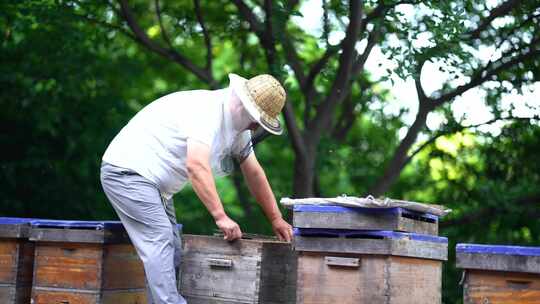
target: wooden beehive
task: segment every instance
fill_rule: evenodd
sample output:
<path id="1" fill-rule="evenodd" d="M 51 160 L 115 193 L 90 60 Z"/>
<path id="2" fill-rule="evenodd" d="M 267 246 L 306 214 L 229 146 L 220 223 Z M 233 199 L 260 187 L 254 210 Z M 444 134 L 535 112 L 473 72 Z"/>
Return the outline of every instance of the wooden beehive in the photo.
<path id="1" fill-rule="evenodd" d="M 39 304 L 61 303 L 66 304 L 115 304 L 119 303 L 132 304 L 146 303 L 145 284 L 145 277 L 142 263 L 131 244 L 123 227 L 119 222 L 45 221 L 34 221 L 30 234 L 30 239 L 35 241 L 35 263 L 33 276 L 32 303 Z"/>
<path id="2" fill-rule="evenodd" d="M 370 208 L 348 207 L 333 205 L 295 205 L 293 208 L 293 226 L 299 228 L 349 229 L 358 230 L 377 230 L 411 232 L 422 234 L 437 235 L 439 218 L 435 215 L 405 209 L 400 207 L 390 208 Z"/>
<path id="3" fill-rule="evenodd" d="M 232 242 L 225 241 L 223 237 L 209 236 L 183 235 L 183 257 L 181 271 L 181 294 L 185 297 L 189 304 L 197 304 L 210 303 L 214 304 L 251 303 L 278 304 L 295 303 L 296 279 L 296 255 L 290 244 L 268 239 L 243 239 Z"/>
<path id="4" fill-rule="evenodd" d="M 441 303 L 442 261 L 447 260 L 447 239 L 442 237 L 387 231 L 366 231 L 319 229 L 295 229 L 294 249 L 299 251 L 298 261 L 297 304 L 326 304 L 330 303 L 353 304 L 387 303 L 392 304 L 434 304 Z"/>
<path id="5" fill-rule="evenodd" d="M 0 217 L 0 303 L 11 304 L 26 304 L 30 302 L 30 296 L 31 292 L 34 250 L 34 243 L 28 240 L 28 236 L 30 228 L 30 222 L 32 219 Z"/>
<path id="6" fill-rule="evenodd" d="M 503 246 L 497 245 L 457 244 L 456 251 L 457 267 L 464 269 L 463 278 L 464 304 L 480 303 L 500 304 L 525 304 L 540 303 L 540 247 Z"/>

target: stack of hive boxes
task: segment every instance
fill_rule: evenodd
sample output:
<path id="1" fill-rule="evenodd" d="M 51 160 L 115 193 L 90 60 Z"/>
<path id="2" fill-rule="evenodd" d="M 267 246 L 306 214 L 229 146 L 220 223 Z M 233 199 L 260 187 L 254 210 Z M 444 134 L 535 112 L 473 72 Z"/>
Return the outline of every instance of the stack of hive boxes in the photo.
<path id="1" fill-rule="evenodd" d="M 373 208 L 347 207 L 336 205 L 294 205 L 293 210 L 295 236 L 294 247 L 298 254 L 297 304 L 355 303 L 405 303 L 426 304 L 441 303 L 442 262 L 447 259 L 447 238 L 438 237 L 438 217 L 430 214 L 413 211 L 398 207 L 394 208 Z"/>
<path id="2" fill-rule="evenodd" d="M 540 303 L 540 247 L 469 244 L 458 244 L 456 248 L 457 267 L 463 269 L 463 300 L 464 304 L 482 303 L 529 304 Z"/>
<path id="3" fill-rule="evenodd" d="M 146 303 L 144 270 L 141 262 L 129 240 L 121 223 L 110 221 L 65 221 L 39 220 L 32 222 L 32 228 L 30 232 L 30 240 L 35 241 L 35 252 L 32 297 L 32 303 L 37 304 L 62 303 L 93 304 L 113 304 L 118 303 L 135 304 Z"/>
<path id="4" fill-rule="evenodd" d="M 34 252 L 34 243 L 29 241 L 30 223 L 33 219 L 0 217 L 0 303 L 5 304 L 25 304 L 30 303 L 30 298 L 32 283 L 33 264 Z"/>

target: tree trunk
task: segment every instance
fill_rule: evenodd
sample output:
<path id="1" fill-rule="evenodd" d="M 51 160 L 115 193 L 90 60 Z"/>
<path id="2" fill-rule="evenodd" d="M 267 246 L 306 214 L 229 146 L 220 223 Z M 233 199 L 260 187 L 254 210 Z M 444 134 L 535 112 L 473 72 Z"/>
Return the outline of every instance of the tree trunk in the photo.
<path id="1" fill-rule="evenodd" d="M 314 197 L 314 177 L 315 171 L 316 149 L 306 147 L 306 151 L 305 155 L 296 154 L 294 169 L 293 194 L 294 198 L 299 198 Z"/>
<path id="2" fill-rule="evenodd" d="M 407 162 L 407 153 L 416 140 L 418 135 L 426 123 L 427 117 L 431 109 L 430 107 L 424 106 L 421 105 L 418 113 L 414 122 L 407 133 L 405 137 L 401 142 L 385 170 L 383 175 L 367 193 L 376 197 L 382 195 L 389 190 L 390 186 L 396 181 Z"/>

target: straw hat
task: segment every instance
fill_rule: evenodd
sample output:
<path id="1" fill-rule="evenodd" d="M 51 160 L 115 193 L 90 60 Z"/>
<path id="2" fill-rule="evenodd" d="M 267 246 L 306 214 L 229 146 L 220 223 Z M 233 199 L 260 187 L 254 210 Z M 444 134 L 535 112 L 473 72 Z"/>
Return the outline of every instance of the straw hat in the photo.
<path id="1" fill-rule="evenodd" d="M 286 95 L 284 88 L 281 85 L 273 76 L 266 74 L 256 76 L 248 80 L 235 74 L 229 74 L 230 85 L 234 90 L 240 99 L 243 105 L 252 118 L 260 124 L 264 129 L 273 134 L 279 135 L 283 132 L 283 128 L 279 120 L 279 115 L 285 103 Z"/>

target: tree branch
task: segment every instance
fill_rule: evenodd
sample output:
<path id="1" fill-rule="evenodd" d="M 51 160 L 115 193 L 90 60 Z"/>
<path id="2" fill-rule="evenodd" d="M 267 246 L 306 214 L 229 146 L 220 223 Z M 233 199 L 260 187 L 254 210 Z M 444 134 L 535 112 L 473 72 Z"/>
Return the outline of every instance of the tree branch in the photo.
<path id="1" fill-rule="evenodd" d="M 341 109 L 342 107 L 341 114 L 334 127 L 332 133 L 332 137 L 337 140 L 340 141 L 344 140 L 348 132 L 353 125 L 356 120 L 357 114 L 354 112 L 355 104 L 351 95 L 349 94 L 347 98 L 345 98 L 342 104 Z M 354 99 L 361 99 L 363 94 L 363 90 L 360 90 L 360 96 Z"/>
<path id="2" fill-rule="evenodd" d="M 294 110 L 290 102 L 286 102 L 284 107 L 284 111 L 285 123 L 286 123 L 289 137 L 296 155 L 306 155 L 306 145 L 295 119 Z"/>
<path id="3" fill-rule="evenodd" d="M 291 67 L 294 72 L 296 78 L 301 88 L 305 86 L 306 80 L 304 73 L 304 69 L 301 61 L 291 40 L 286 33 L 282 33 L 283 40 L 282 43 L 285 53 L 286 58 L 288 63 Z"/>
<path id="4" fill-rule="evenodd" d="M 337 71 L 337 75 L 333 83 L 329 94 L 321 104 L 317 108 L 317 112 L 316 116 L 310 124 L 309 128 L 313 129 L 314 138 L 320 137 L 321 131 L 329 128 L 331 123 L 333 110 L 337 104 L 341 102 L 346 95 L 345 88 L 349 85 L 349 81 L 351 77 L 353 62 L 356 53 L 355 48 L 359 31 L 361 25 L 362 7 L 361 1 L 357 0 L 351 0 L 349 8 L 349 24 L 347 28 L 346 35 L 342 43 L 342 52 L 339 61 L 339 66 Z"/>
<path id="5" fill-rule="evenodd" d="M 254 32 L 259 36 L 264 36 L 263 30 L 263 26 L 249 7 L 241 0 L 233 0 L 234 3 L 239 11 L 240 14 L 248 23 L 253 32 Z"/>
<path id="6" fill-rule="evenodd" d="M 475 39 L 479 38 L 481 33 L 485 30 L 490 26 L 492 21 L 497 18 L 505 15 L 520 4 L 521 0 L 509 0 L 505 2 L 491 10 L 489 16 L 481 22 L 479 26 L 474 30 L 469 33 L 472 38 Z"/>
<path id="7" fill-rule="evenodd" d="M 109 29 L 118 31 L 126 36 L 131 39 L 136 40 L 136 37 L 133 35 L 123 27 L 121 25 L 113 24 L 84 15 L 79 14 L 75 13 L 72 13 L 71 16 L 82 19 L 89 22 L 93 24 L 99 25 Z"/>
<path id="8" fill-rule="evenodd" d="M 529 59 L 536 58 L 540 55 L 540 50 L 531 49 L 529 52 L 517 56 L 506 62 L 502 63 L 497 67 L 487 71 L 491 65 L 502 61 L 507 58 L 503 55 L 500 59 L 495 62 L 490 62 L 485 68 L 480 70 L 476 72 L 469 82 L 469 83 L 459 86 L 452 91 L 442 95 L 438 98 L 433 100 L 437 107 L 447 102 L 464 93 L 470 89 L 475 87 L 481 84 L 502 71 L 506 70 L 519 63 L 524 62 Z"/>
<path id="9" fill-rule="evenodd" d="M 170 49 L 174 49 L 174 48 L 168 35 L 165 29 L 162 21 L 160 3 L 159 5 L 159 0 L 155 0 L 154 3 L 156 14 L 160 28 L 161 35 L 163 39 L 166 43 Z"/>
<path id="10" fill-rule="evenodd" d="M 135 19 L 132 12 L 129 7 L 127 0 L 119 0 L 122 15 L 135 37 L 135 41 L 153 52 L 158 54 L 181 65 L 196 75 L 200 79 L 208 84 L 213 88 L 217 88 L 218 86 L 217 82 L 213 79 L 212 75 L 203 69 L 199 68 L 195 64 L 179 53 L 171 49 L 165 49 L 147 36 L 144 30 L 140 26 Z"/>
<path id="11" fill-rule="evenodd" d="M 317 94 L 318 95 L 314 85 L 316 77 L 322 70 L 332 56 L 337 53 L 338 49 L 337 47 L 328 47 L 323 55 L 312 67 L 309 72 L 309 73 L 301 87 L 303 93 L 306 99 L 306 103 L 304 113 L 304 124 L 307 125 L 310 117 L 309 117 L 314 99 L 318 98 Z"/>
<path id="12" fill-rule="evenodd" d="M 195 11 L 196 13 L 197 19 L 199 23 L 201 26 L 203 32 L 205 43 L 207 51 L 206 56 L 206 64 L 205 68 L 209 73 L 212 69 L 212 44 L 210 36 L 204 21 L 200 7 L 200 0 L 194 0 Z"/>
<path id="13" fill-rule="evenodd" d="M 379 196 L 386 192 L 393 183 L 396 180 L 406 163 L 407 152 L 414 143 L 418 135 L 425 125 L 430 109 L 429 107 L 420 105 L 419 110 L 415 119 L 415 120 L 409 129 L 406 135 L 400 143 L 388 164 L 383 174 L 369 190 L 367 194 L 370 194 L 374 196 Z"/>
<path id="14" fill-rule="evenodd" d="M 329 46 L 329 37 L 330 27 L 328 11 L 328 5 L 327 0 L 322 0 L 323 16 L 323 29 L 322 38 L 324 39 L 327 49 Z"/>

